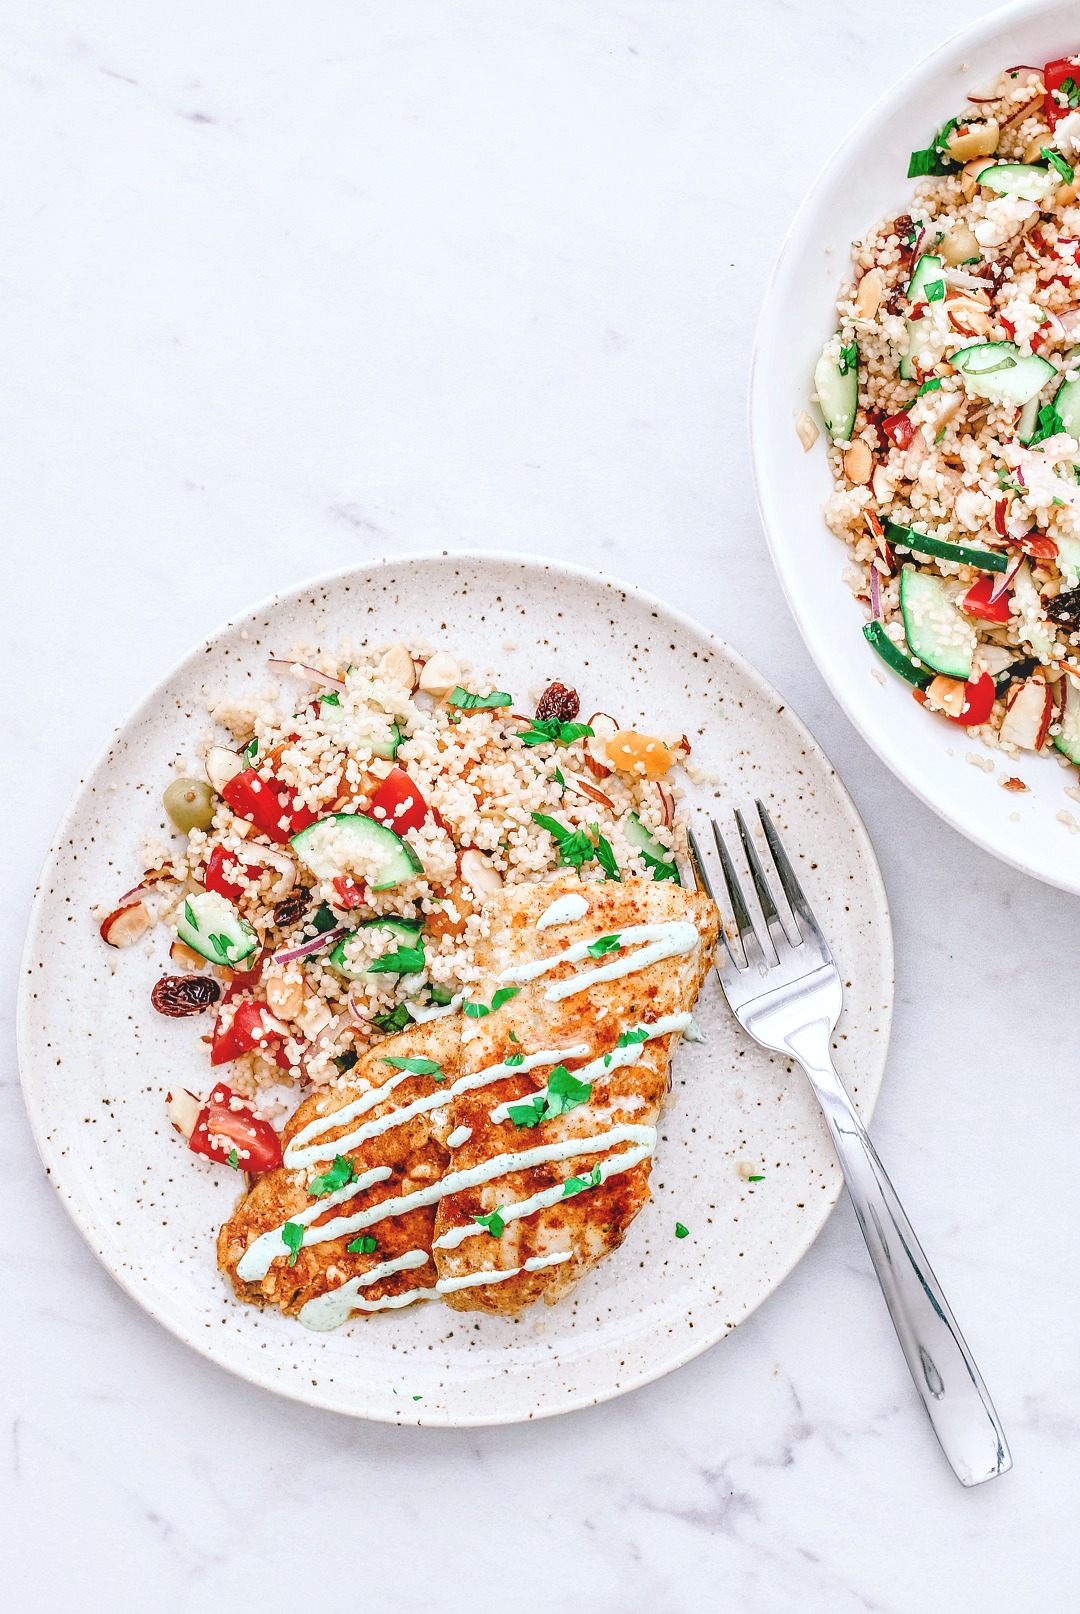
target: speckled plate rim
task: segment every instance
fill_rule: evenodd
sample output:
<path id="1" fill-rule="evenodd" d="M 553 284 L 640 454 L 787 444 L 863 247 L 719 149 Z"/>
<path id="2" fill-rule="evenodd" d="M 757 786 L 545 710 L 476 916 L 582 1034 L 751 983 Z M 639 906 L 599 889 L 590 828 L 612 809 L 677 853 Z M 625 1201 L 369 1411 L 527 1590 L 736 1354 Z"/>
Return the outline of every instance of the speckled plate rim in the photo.
<path id="1" fill-rule="evenodd" d="M 872 1118 L 887 1063 L 895 988 L 894 951 L 888 898 L 872 841 L 853 801 L 828 757 L 787 701 L 740 653 L 695 619 L 638 586 L 590 568 L 520 552 L 452 548 L 384 555 L 310 578 L 278 590 L 228 619 L 177 660 L 118 724 L 90 759 L 60 820 L 38 878 L 21 956 L 16 1018 L 16 1038 L 21 1085 L 33 1137 L 47 1175 L 85 1243 L 130 1299 L 175 1337 L 221 1369 L 284 1398 L 364 1421 L 434 1428 L 491 1427 L 552 1417 L 596 1406 L 654 1382 L 695 1359 L 734 1330 L 726 1325 L 707 1332 L 662 1360 L 596 1395 L 584 1392 L 557 1405 L 541 1405 L 523 1412 L 461 1417 L 443 1413 L 389 1414 L 362 1408 L 344 1408 L 316 1386 L 281 1382 L 220 1357 L 204 1329 L 186 1328 L 178 1319 L 163 1316 L 139 1289 L 133 1273 L 116 1264 L 96 1238 L 93 1222 L 65 1187 L 63 1161 L 47 1138 L 45 1118 L 36 1108 L 32 1075 L 30 969 L 48 894 L 48 885 L 70 827 L 81 812 L 87 783 L 128 728 L 153 711 L 171 680 L 226 632 L 248 617 L 268 614 L 284 600 L 370 573 L 379 568 L 405 568 L 446 561 L 504 564 L 616 589 L 670 622 L 706 639 L 766 700 L 782 702 L 785 717 L 803 745 L 824 767 L 837 804 L 854 832 L 864 866 L 869 900 L 881 923 L 881 1003 L 886 1005 L 878 1047 L 878 1071 L 868 1072 L 867 1098 L 859 1107 L 866 1123 Z M 790 1258 L 771 1275 L 768 1285 L 748 1301 L 738 1327 L 781 1286 L 820 1235 L 840 1196 L 840 1181 L 820 1202 L 818 1219 L 790 1249 Z"/>

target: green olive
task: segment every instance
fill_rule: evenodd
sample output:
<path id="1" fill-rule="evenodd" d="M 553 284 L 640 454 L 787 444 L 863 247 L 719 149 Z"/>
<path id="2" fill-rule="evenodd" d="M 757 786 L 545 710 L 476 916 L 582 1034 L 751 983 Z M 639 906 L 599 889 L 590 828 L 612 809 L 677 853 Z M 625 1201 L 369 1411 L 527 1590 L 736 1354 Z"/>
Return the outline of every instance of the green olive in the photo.
<path id="1" fill-rule="evenodd" d="M 206 781 L 192 778 L 178 778 L 169 785 L 163 795 L 163 804 L 170 819 L 177 829 L 186 834 L 190 834 L 194 830 L 208 831 L 211 827 L 215 811 L 215 793 Z"/>

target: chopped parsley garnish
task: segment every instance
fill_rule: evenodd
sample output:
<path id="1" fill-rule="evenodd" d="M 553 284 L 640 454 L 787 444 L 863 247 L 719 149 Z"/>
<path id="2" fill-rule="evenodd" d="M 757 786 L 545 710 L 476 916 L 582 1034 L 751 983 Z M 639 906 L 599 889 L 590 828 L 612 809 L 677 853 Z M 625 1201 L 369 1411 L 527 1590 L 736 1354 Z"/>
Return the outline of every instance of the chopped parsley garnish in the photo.
<path id="1" fill-rule="evenodd" d="M 1055 99 L 1061 104 L 1066 104 L 1073 109 L 1080 107 L 1080 88 L 1072 76 L 1063 80 L 1055 94 Z M 1059 99 L 1064 96 L 1064 103 Z"/>
<path id="2" fill-rule="evenodd" d="M 511 1029 L 509 1032 L 509 1039 L 511 1042 L 518 1043 L 519 1039 L 516 1033 Z"/>
<path id="3" fill-rule="evenodd" d="M 394 1009 L 375 1016 L 374 1023 L 380 1030 L 390 1034 L 403 1030 L 413 1022 L 406 1004 L 402 1003 L 397 1005 Z"/>
<path id="4" fill-rule="evenodd" d="M 505 1229 L 505 1221 L 500 1209 L 496 1208 L 493 1212 L 483 1215 L 475 1215 L 472 1220 L 488 1231 L 490 1235 L 500 1239 Z"/>
<path id="5" fill-rule="evenodd" d="M 617 1050 L 638 1044 L 642 1044 L 648 1040 L 648 1030 L 642 1026 L 638 1026 L 620 1034 L 615 1046 Z M 604 1056 L 605 1065 L 610 1066 L 612 1057 L 610 1053 Z"/>
<path id="6" fill-rule="evenodd" d="M 613 934 L 600 937 L 588 945 L 587 952 L 594 957 L 600 957 L 620 949 L 622 945 L 620 935 Z"/>
<path id="7" fill-rule="evenodd" d="M 546 1090 L 529 1096 L 519 1103 L 508 1106 L 509 1117 L 518 1127 L 533 1127 L 546 1120 L 567 1112 L 588 1102 L 592 1091 L 591 1084 L 580 1081 L 560 1064 L 551 1073 Z"/>
<path id="8" fill-rule="evenodd" d="M 621 882 L 622 877 L 617 864 L 613 850 L 609 842 L 597 832 L 595 854 L 597 860 L 604 872 L 606 879 Z M 597 831 L 598 826 L 590 826 Z"/>
<path id="9" fill-rule="evenodd" d="M 689 1229 L 683 1224 L 677 1221 L 675 1225 L 675 1235 L 677 1239 L 683 1239 L 689 1235 Z"/>
<path id="10" fill-rule="evenodd" d="M 1040 408 L 1037 418 L 1036 430 L 1029 442 L 1031 447 L 1064 431 L 1066 426 L 1055 404 L 1052 400 Z"/>
<path id="11" fill-rule="evenodd" d="M 186 922 L 194 929 L 198 929 L 197 921 L 190 902 L 185 901 L 184 908 L 184 914 Z"/>
<path id="12" fill-rule="evenodd" d="M 922 384 L 919 390 L 918 396 L 940 389 L 942 382 L 940 377 L 931 377 Z"/>
<path id="13" fill-rule="evenodd" d="M 592 736 L 594 732 L 590 725 L 576 722 L 563 722 L 558 720 L 542 721 L 533 719 L 529 728 L 520 732 L 519 737 L 524 745 L 529 747 L 552 743 L 562 745 L 568 745 L 584 737 Z"/>
<path id="14" fill-rule="evenodd" d="M 340 1073 L 344 1074 L 357 1063 L 358 1055 L 356 1049 L 350 1049 L 341 1055 L 332 1057 L 332 1062 Z"/>
<path id="15" fill-rule="evenodd" d="M 681 886 L 681 881 L 676 864 L 672 861 L 666 860 L 655 855 L 644 848 L 636 848 L 639 857 L 652 872 L 654 881 L 670 880 Z"/>
<path id="16" fill-rule="evenodd" d="M 309 1195 L 314 1198 L 322 1197 L 344 1187 L 354 1179 L 356 1174 L 352 1161 L 341 1155 L 335 1155 L 331 1168 L 311 1180 L 308 1189 Z"/>
<path id="17" fill-rule="evenodd" d="M 254 738 L 243 750 L 242 755 L 249 767 L 253 765 L 257 756 L 259 745 L 258 739 Z"/>
<path id="18" fill-rule="evenodd" d="M 354 1253 L 372 1254 L 377 1250 L 377 1238 L 372 1235 L 362 1235 L 349 1243 L 346 1247 L 349 1252 Z"/>
<path id="19" fill-rule="evenodd" d="M 302 1246 L 304 1234 L 304 1228 L 300 1223 L 288 1221 L 283 1225 L 281 1232 L 282 1240 L 290 1252 L 289 1267 L 295 1266 L 299 1252 Z"/>
<path id="20" fill-rule="evenodd" d="M 491 1006 L 492 1011 L 496 1011 L 520 991 L 520 987 L 504 987 L 497 990 L 493 996 Z"/>
<path id="21" fill-rule="evenodd" d="M 321 904 L 314 914 L 307 922 L 313 927 L 317 935 L 333 929 L 337 926 L 337 920 L 328 904 Z"/>
<path id="22" fill-rule="evenodd" d="M 911 152 L 907 177 L 911 178 L 945 175 L 956 171 L 957 165 L 943 156 L 936 146 Z"/>
<path id="23" fill-rule="evenodd" d="M 502 691 L 495 691 L 483 696 L 467 691 L 460 686 L 456 686 L 447 697 L 447 704 L 462 710 L 491 709 L 512 705 L 512 695 Z"/>
<path id="24" fill-rule="evenodd" d="M 340 694 L 336 691 L 333 691 L 320 697 L 320 705 L 328 705 L 334 707 L 340 707 Z"/>
<path id="25" fill-rule="evenodd" d="M 942 441 L 946 433 L 946 426 L 942 426 L 934 438 L 934 444 L 936 445 Z"/>
<path id="26" fill-rule="evenodd" d="M 230 1167 L 235 1170 L 239 1170 L 239 1159 L 237 1151 L 234 1147 L 230 1151 L 227 1157 L 227 1162 Z"/>
<path id="27" fill-rule="evenodd" d="M 759 1182 L 765 1180 L 764 1174 L 756 1174 L 748 1176 L 747 1181 L 751 1183 Z"/>
<path id="28" fill-rule="evenodd" d="M 924 290 L 926 295 L 927 301 L 932 302 L 944 299 L 945 293 L 945 286 L 943 280 L 936 280 L 924 282 Z"/>
<path id="29" fill-rule="evenodd" d="M 487 1016 L 490 1012 L 489 1007 L 481 1002 L 465 1002 L 462 1006 L 463 1012 L 466 1017 L 474 1019 L 479 1019 Z"/>
<path id="30" fill-rule="evenodd" d="M 600 1166 L 598 1163 L 586 1177 L 572 1177 L 565 1180 L 563 1187 L 563 1198 L 570 1197 L 584 1190 L 600 1186 L 603 1180 Z"/>
<path id="31" fill-rule="evenodd" d="M 521 1066 L 524 1062 L 525 1055 L 519 1051 L 506 1056 L 504 1063 L 507 1067 L 515 1068 Z"/>
<path id="32" fill-rule="evenodd" d="M 383 1058 L 381 1062 L 411 1074 L 422 1075 L 431 1075 L 436 1082 L 445 1081 L 445 1074 L 438 1062 L 422 1057 L 411 1057 L 389 1056 Z"/>
<path id="33" fill-rule="evenodd" d="M 838 360 L 838 368 L 841 375 L 845 376 L 852 369 L 857 367 L 858 357 L 858 344 L 854 341 L 845 346 L 841 344 Z"/>
<path id="34" fill-rule="evenodd" d="M 566 785 L 566 780 L 560 768 L 556 767 L 554 771 L 554 780 L 558 783 L 562 795 L 565 795 Z"/>
<path id="35" fill-rule="evenodd" d="M 1066 184 L 1071 185 L 1075 179 L 1074 168 L 1065 160 L 1063 156 L 1052 148 L 1044 146 L 1041 148 L 1041 153 L 1051 167 L 1057 171 Z"/>
<path id="36" fill-rule="evenodd" d="M 453 995 L 449 989 L 438 983 L 430 983 L 428 989 L 430 1002 L 437 1006 L 448 1006 L 452 1001 Z"/>
<path id="37" fill-rule="evenodd" d="M 391 973 L 400 975 L 420 973 L 425 968 L 426 962 L 423 941 L 419 938 L 415 946 L 401 947 L 372 959 L 367 966 L 368 973 Z"/>
<path id="38" fill-rule="evenodd" d="M 596 855 L 592 840 L 585 830 L 573 830 L 547 815 L 533 812 L 531 816 L 534 822 L 549 832 L 556 841 L 561 863 L 580 870 L 583 864 L 594 860 Z"/>

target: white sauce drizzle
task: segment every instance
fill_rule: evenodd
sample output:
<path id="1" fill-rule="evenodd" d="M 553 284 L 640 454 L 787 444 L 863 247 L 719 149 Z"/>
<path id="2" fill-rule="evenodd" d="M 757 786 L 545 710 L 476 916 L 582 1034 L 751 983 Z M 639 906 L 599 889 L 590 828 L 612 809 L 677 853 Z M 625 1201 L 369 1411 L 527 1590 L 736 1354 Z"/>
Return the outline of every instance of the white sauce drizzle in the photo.
<path id="1" fill-rule="evenodd" d="M 581 971 L 547 988 L 544 998 L 554 1002 L 586 990 L 593 985 L 626 976 L 668 957 L 689 954 L 699 943 L 699 932 L 691 922 L 678 920 L 663 923 L 628 926 L 617 932 L 623 948 L 636 943 L 642 944 L 637 952 L 627 953 L 596 969 Z M 590 940 L 582 940 L 556 955 L 507 968 L 497 978 L 500 983 L 526 983 L 566 963 L 577 963 L 589 958 L 589 947 L 601 939 L 598 935 Z"/>
<path id="2" fill-rule="evenodd" d="M 299 1321 L 311 1330 L 328 1331 L 341 1325 L 358 1303 L 356 1297 L 360 1289 L 371 1285 L 397 1272 L 422 1267 L 431 1259 L 426 1250 L 409 1250 L 397 1257 L 378 1264 L 340 1286 L 307 1302 L 299 1314 Z M 398 1296 L 392 1302 L 402 1303 L 402 1297 Z"/>
<path id="3" fill-rule="evenodd" d="M 554 900 L 542 914 L 536 924 L 536 930 L 542 931 L 548 928 L 569 923 L 584 917 L 588 912 L 588 902 L 584 896 L 571 893 Z"/>
<path id="4" fill-rule="evenodd" d="M 617 1047 L 608 1055 L 596 1058 L 572 1073 L 576 1080 L 594 1085 L 616 1069 L 629 1066 L 638 1062 L 642 1056 L 645 1044 L 640 1041 L 621 1047 Z M 642 1024 L 633 1029 L 647 1032 L 646 1042 L 677 1031 L 684 1031 L 691 1025 L 691 1017 L 687 1012 L 660 1018 L 657 1022 Z M 510 1118 L 510 1108 L 520 1106 L 539 1096 L 546 1097 L 549 1090 L 545 1088 L 502 1103 L 490 1110 L 489 1119 L 493 1122 L 501 1122 Z"/>
<path id="5" fill-rule="evenodd" d="M 451 1293 L 467 1288 L 505 1281 L 526 1272 L 533 1272 L 560 1264 L 572 1258 L 572 1251 L 560 1251 L 548 1255 L 529 1258 L 522 1266 L 502 1269 L 484 1269 L 454 1278 L 439 1279 L 435 1289 L 441 1294 Z"/>
<path id="6" fill-rule="evenodd" d="M 462 1125 L 453 1130 L 446 1138 L 446 1146 L 450 1149 L 456 1149 L 465 1143 L 472 1135 L 473 1128 Z"/>
<path id="7" fill-rule="evenodd" d="M 291 1253 L 282 1236 L 282 1225 L 259 1236 L 245 1251 L 237 1266 L 238 1277 L 247 1282 L 261 1281 L 266 1275 L 274 1259 Z M 353 1197 L 357 1193 L 391 1176 L 391 1168 L 380 1166 L 363 1173 L 346 1186 L 318 1199 L 288 1219 L 305 1228 L 328 1209 Z M 305 1232 L 304 1243 L 316 1241 L 308 1239 Z"/>
<path id="8" fill-rule="evenodd" d="M 437 1006 L 418 1006 L 411 1003 L 406 1005 L 409 1013 L 414 1022 L 421 1024 L 451 1015 L 457 1012 L 464 1000 L 464 994 L 459 993 L 452 996 L 449 1004 Z"/>

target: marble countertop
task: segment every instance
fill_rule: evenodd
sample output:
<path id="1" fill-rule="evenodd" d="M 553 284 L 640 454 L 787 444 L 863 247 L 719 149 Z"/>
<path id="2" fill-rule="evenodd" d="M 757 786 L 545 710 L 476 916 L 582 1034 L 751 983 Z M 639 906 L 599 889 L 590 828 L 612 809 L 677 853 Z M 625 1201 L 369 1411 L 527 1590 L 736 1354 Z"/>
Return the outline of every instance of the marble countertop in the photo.
<path id="1" fill-rule="evenodd" d="M 7 1018 L 33 880 L 67 796 L 99 743 L 150 682 L 225 616 L 281 585 L 376 554 L 467 544 L 571 558 L 653 588 L 724 635 L 780 687 L 832 756 L 874 835 L 894 909 L 898 970 L 894 1047 L 874 1133 L 990 1384 L 1013 1445 L 1015 1471 L 971 1493 L 953 1480 L 916 1403 L 852 1217 L 842 1206 L 797 1272 L 730 1340 L 662 1382 L 598 1409 L 532 1426 L 459 1433 L 365 1426 L 273 1398 L 226 1375 L 163 1333 L 96 1266 L 46 1183 L 28 1132 L 9 1037 L 2 1088 L 8 1194 L 3 1352 L 5 1573 L 22 1609 L 310 1608 L 314 1599 L 412 1614 L 508 1607 L 525 1614 L 574 1605 L 633 1614 L 721 1608 L 735 1614 L 1019 1614 L 1076 1607 L 1080 1592 L 1076 1241 L 1080 1094 L 1057 1006 L 1069 992 L 1076 902 L 998 864 L 950 831 L 884 772 L 832 701 L 795 631 L 768 560 L 751 490 L 744 401 L 750 342 L 764 280 L 802 191 L 851 122 L 924 48 L 983 9 L 976 0 L 912 0 L 833 9 L 787 0 L 733 8 L 707 0 L 420 0 L 378 7 L 370 0 L 168 0 L 158 5 L 17 0 L 0 19 L 5 185 L 3 448 L 8 591 L 6 747 L 16 766 L 5 852 Z"/>

